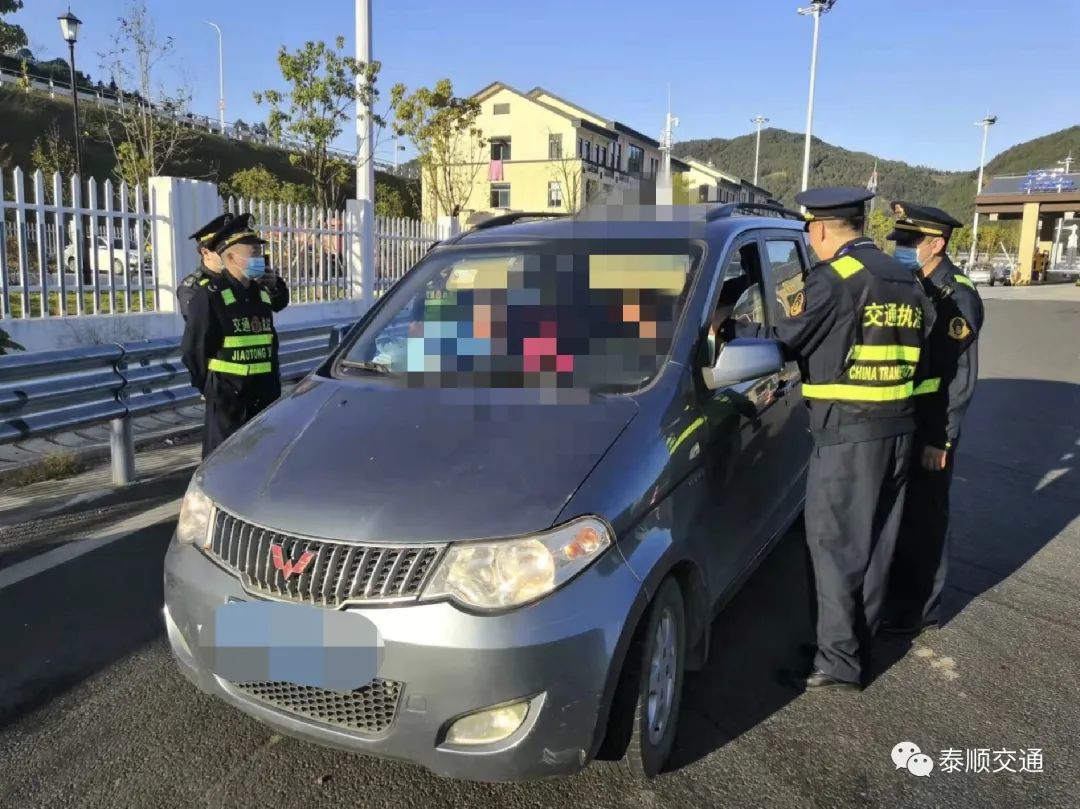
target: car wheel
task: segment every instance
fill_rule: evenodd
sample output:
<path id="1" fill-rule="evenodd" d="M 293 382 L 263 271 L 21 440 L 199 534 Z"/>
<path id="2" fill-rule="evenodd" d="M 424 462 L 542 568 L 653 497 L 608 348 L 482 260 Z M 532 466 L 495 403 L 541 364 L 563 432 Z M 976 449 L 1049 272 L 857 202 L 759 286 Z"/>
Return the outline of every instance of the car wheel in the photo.
<path id="1" fill-rule="evenodd" d="M 69 272 L 74 272 L 76 266 L 75 257 L 69 257 L 66 262 L 66 265 Z"/>
<path id="2" fill-rule="evenodd" d="M 612 713 L 602 755 L 614 758 L 621 747 L 621 759 L 607 762 L 614 770 L 641 779 L 650 779 L 661 773 L 669 758 L 676 736 L 683 686 L 686 638 L 686 626 L 684 602 L 678 583 L 669 577 L 660 588 L 636 634 L 628 653 L 612 707 Z"/>
<path id="3" fill-rule="evenodd" d="M 122 261 L 118 259 L 114 259 L 113 264 L 113 270 L 114 274 L 120 275 L 124 274 L 124 265 Z"/>

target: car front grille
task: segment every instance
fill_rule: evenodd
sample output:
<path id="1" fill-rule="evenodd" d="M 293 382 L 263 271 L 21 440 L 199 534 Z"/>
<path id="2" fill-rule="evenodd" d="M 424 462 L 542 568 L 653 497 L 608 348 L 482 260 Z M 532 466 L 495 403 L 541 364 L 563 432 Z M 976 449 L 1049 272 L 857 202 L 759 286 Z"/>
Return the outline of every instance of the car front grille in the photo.
<path id="1" fill-rule="evenodd" d="M 372 734 L 384 732 L 390 728 L 394 719 L 403 687 L 401 683 L 389 680 L 376 679 L 368 685 L 347 693 L 337 692 L 315 687 L 280 681 L 270 681 L 231 683 L 232 688 L 257 701 L 286 712 L 324 724 Z"/>
<path id="2" fill-rule="evenodd" d="M 416 597 L 442 548 L 433 546 L 383 546 L 360 545 L 285 535 L 255 526 L 218 509 L 215 514 L 210 552 L 218 561 L 238 574 L 247 590 L 275 597 L 334 609 L 347 602 L 375 602 Z"/>

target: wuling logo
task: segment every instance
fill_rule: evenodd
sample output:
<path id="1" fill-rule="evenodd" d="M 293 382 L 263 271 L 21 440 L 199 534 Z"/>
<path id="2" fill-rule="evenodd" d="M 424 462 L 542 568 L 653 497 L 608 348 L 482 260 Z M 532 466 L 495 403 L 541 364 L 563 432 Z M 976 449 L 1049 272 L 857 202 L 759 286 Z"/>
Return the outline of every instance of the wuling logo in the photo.
<path id="1" fill-rule="evenodd" d="M 294 562 L 285 560 L 283 546 L 279 544 L 272 544 L 270 549 L 273 563 L 275 569 L 281 571 L 285 580 L 289 580 L 294 575 L 301 575 L 307 567 L 315 558 L 315 554 L 311 550 L 306 551 Z"/>

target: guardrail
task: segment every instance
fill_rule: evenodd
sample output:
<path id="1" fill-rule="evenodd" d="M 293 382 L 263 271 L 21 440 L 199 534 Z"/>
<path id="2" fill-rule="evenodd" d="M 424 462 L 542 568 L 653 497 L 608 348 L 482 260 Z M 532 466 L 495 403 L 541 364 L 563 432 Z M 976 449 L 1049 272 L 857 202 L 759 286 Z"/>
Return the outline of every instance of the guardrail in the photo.
<path id="1" fill-rule="evenodd" d="M 113 482 L 122 486 L 134 480 L 134 445 L 132 423 L 134 417 L 196 404 L 201 394 L 191 386 L 189 373 L 181 362 L 180 339 L 163 339 L 25 354 L 0 356 L 0 445 L 9 443 L 109 423 Z M 282 383 L 295 382 L 310 373 L 340 342 L 352 323 L 326 321 L 278 331 Z"/>

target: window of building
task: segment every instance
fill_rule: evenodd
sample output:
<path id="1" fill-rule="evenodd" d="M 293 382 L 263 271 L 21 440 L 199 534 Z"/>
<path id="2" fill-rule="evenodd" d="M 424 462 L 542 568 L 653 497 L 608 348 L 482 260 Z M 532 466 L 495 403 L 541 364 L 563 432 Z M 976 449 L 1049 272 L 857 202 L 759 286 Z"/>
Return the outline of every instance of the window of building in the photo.
<path id="1" fill-rule="evenodd" d="M 644 168 L 644 150 L 640 147 L 630 144 L 628 152 L 629 157 L 628 166 L 628 171 L 634 173 L 642 172 Z"/>
<path id="2" fill-rule="evenodd" d="M 597 151 L 597 163 L 603 166 L 607 166 L 608 148 L 605 146 L 598 146 Z"/>
<path id="3" fill-rule="evenodd" d="M 509 114 L 510 110 L 510 103 L 498 103 L 494 105 L 493 113 L 496 115 L 502 115 Z"/>
<path id="4" fill-rule="evenodd" d="M 510 208 L 510 184 L 492 184 L 490 195 L 490 208 Z"/>
<path id="5" fill-rule="evenodd" d="M 622 169 L 622 144 L 617 142 L 614 146 L 614 168 L 618 169 Z"/>
<path id="6" fill-rule="evenodd" d="M 490 143 L 491 149 L 491 160 L 498 160 L 507 161 L 511 159 L 511 144 L 509 138 L 501 138 L 497 139 L 492 139 Z"/>
<path id="7" fill-rule="evenodd" d="M 659 171 L 659 160 L 656 158 L 650 158 L 650 171 L 653 176 L 658 175 Z"/>
<path id="8" fill-rule="evenodd" d="M 709 187 L 706 185 L 701 185 L 698 189 L 699 202 L 709 202 Z"/>
<path id="9" fill-rule="evenodd" d="M 562 134 L 549 134 L 549 159 L 555 160 L 562 159 Z"/>
<path id="10" fill-rule="evenodd" d="M 563 201 L 562 194 L 561 183 L 557 181 L 550 181 L 548 184 L 548 207 L 557 208 L 562 207 Z"/>

